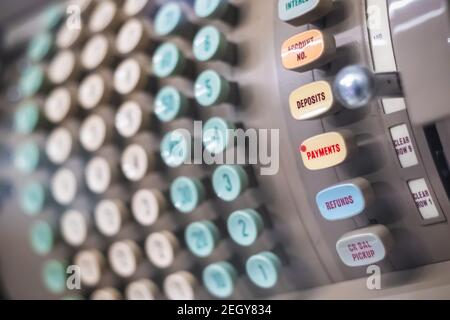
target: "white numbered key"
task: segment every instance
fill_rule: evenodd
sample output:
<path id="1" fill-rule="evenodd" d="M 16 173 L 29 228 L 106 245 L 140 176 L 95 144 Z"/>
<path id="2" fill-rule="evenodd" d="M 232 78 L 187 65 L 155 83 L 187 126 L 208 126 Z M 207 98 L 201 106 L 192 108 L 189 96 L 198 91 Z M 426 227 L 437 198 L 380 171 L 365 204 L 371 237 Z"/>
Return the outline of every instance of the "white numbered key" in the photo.
<path id="1" fill-rule="evenodd" d="M 112 76 L 109 71 L 102 70 L 104 71 L 92 74 L 88 76 L 81 82 L 78 93 L 78 99 L 81 106 L 85 109 L 92 109 L 102 104 L 107 102 L 111 96 L 112 90 Z"/>
<path id="2" fill-rule="evenodd" d="M 136 91 L 145 87 L 148 74 L 144 65 L 143 58 L 141 57 L 131 57 L 121 62 L 115 71 L 114 76 L 114 87 L 117 92 L 122 95 L 128 95 L 135 91 Z M 148 62 L 148 67 L 150 64 Z"/>
<path id="3" fill-rule="evenodd" d="M 79 67 L 77 57 L 73 51 L 69 50 L 63 50 L 56 54 L 50 63 L 47 71 L 49 80 L 55 84 L 61 84 L 70 80 L 74 78 L 78 71 Z"/>
<path id="4" fill-rule="evenodd" d="M 142 279 L 129 283 L 125 290 L 125 296 L 127 300 L 156 300 L 159 294 L 158 288 L 154 282 L 150 280 L 146 279 Z"/>
<path id="5" fill-rule="evenodd" d="M 149 27 L 145 21 L 137 18 L 134 18 L 127 21 L 120 29 L 115 42 L 117 52 L 122 55 L 127 55 L 135 51 L 141 50 L 145 49 L 146 44 L 148 44 L 150 40 L 150 36 Z"/>
<path id="6" fill-rule="evenodd" d="M 163 212 L 167 209 L 167 201 L 163 194 L 159 190 L 153 189 L 141 189 L 134 194 L 131 201 L 131 205 L 132 213 L 136 221 L 140 224 L 144 226 L 150 226 L 156 223 L 159 218 Z"/>
<path id="7" fill-rule="evenodd" d="M 105 193 L 112 184 L 116 180 L 117 174 L 115 166 L 114 159 L 107 159 L 101 156 L 97 156 L 90 160 L 86 166 L 85 177 L 87 186 L 90 191 L 96 194 L 101 194 Z"/>
<path id="8" fill-rule="evenodd" d="M 108 253 L 108 257 L 112 270 L 118 275 L 124 278 L 131 277 L 136 271 L 141 258 L 140 250 L 136 243 L 130 240 L 126 240 L 113 243 L 109 249 Z"/>
<path id="9" fill-rule="evenodd" d="M 121 168 L 123 173 L 128 180 L 133 181 L 138 181 L 143 179 L 148 173 L 154 169 L 156 161 L 155 155 L 149 152 L 142 146 L 137 144 L 134 144 L 127 147 L 123 153 L 121 160 Z"/>
<path id="10" fill-rule="evenodd" d="M 105 0 L 98 3 L 91 15 L 88 26 L 90 31 L 93 33 L 103 32 L 109 29 L 113 29 L 120 21 L 120 10 L 117 3 L 113 1 L 109 0 Z"/>
<path id="11" fill-rule="evenodd" d="M 44 113 L 46 117 L 50 122 L 55 124 L 60 123 L 69 117 L 69 115 L 73 114 L 75 110 L 76 104 L 76 97 L 75 90 L 70 87 L 59 87 L 51 91 L 44 104 Z"/>
<path id="12" fill-rule="evenodd" d="M 195 300 L 195 293 L 197 285 L 197 282 L 194 276 L 190 273 L 185 271 L 181 271 L 170 275 L 164 280 L 163 287 L 164 293 L 168 299 L 173 300 Z"/>
<path id="13" fill-rule="evenodd" d="M 56 46 L 60 49 L 68 49 L 79 44 L 83 39 L 85 34 L 84 33 L 84 29 L 82 25 L 80 25 L 80 28 L 69 28 L 67 24 L 70 23 L 69 20 L 61 26 L 56 35 Z"/>
<path id="14" fill-rule="evenodd" d="M 122 137 L 126 138 L 130 138 L 134 136 L 146 126 L 149 122 L 150 115 L 150 111 L 138 102 L 129 100 L 131 101 L 127 101 L 120 106 L 116 114 L 115 121 L 115 126 L 117 131 Z"/>
<path id="15" fill-rule="evenodd" d="M 80 268 L 81 282 L 85 285 L 91 287 L 98 285 L 101 279 L 103 270 L 105 266 L 105 260 L 102 254 L 97 250 L 93 249 L 91 250 L 85 250 L 78 253 L 76 255 L 74 258 L 74 264 Z"/>
<path id="16" fill-rule="evenodd" d="M 93 292 L 90 297 L 91 300 L 121 300 L 122 296 L 120 292 L 115 288 L 109 287 L 106 288 L 98 289 Z"/>
<path id="17" fill-rule="evenodd" d="M 61 234 L 65 242 L 72 246 L 77 247 L 82 245 L 86 241 L 88 234 L 90 226 L 90 222 L 88 216 L 76 210 L 69 210 L 63 214 L 60 222 L 60 226 Z"/>
<path id="18" fill-rule="evenodd" d="M 123 8 L 125 15 L 130 16 L 135 16 L 143 12 L 143 11 L 149 2 L 149 0 L 126 0 Z"/>
<path id="19" fill-rule="evenodd" d="M 179 248 L 178 240 L 176 238 L 173 234 L 167 231 L 153 233 L 148 236 L 145 242 L 145 251 L 148 258 L 152 264 L 159 268 L 166 268 L 170 267 L 173 263 L 175 259 L 176 254 Z"/>
<path id="20" fill-rule="evenodd" d="M 77 180 L 75 174 L 70 170 L 66 168 L 61 168 L 56 172 L 51 181 L 51 190 L 53 197 L 58 204 L 64 205 L 68 205 L 73 202 L 76 196 L 78 187 Z"/>
<path id="21" fill-rule="evenodd" d="M 68 128 L 64 127 L 60 127 L 53 130 L 47 139 L 45 150 L 48 158 L 51 162 L 55 164 L 60 165 L 67 161 L 72 153 L 76 142 L 75 133 Z"/>
<path id="22" fill-rule="evenodd" d="M 108 142 L 111 138 L 113 134 L 112 127 L 112 115 L 109 109 L 105 109 L 96 114 L 93 114 L 86 118 L 82 124 L 79 135 L 81 144 L 85 150 L 89 152 L 93 152 L 97 151 Z"/>
<path id="23" fill-rule="evenodd" d="M 128 212 L 125 205 L 121 201 L 117 200 L 106 200 L 99 202 L 94 211 L 96 227 L 103 235 L 110 237 L 117 235 L 120 231 L 124 223 L 128 216 Z"/>
<path id="24" fill-rule="evenodd" d="M 81 53 L 81 63 L 84 68 L 88 70 L 93 70 L 99 67 L 107 65 L 112 59 L 113 55 L 113 40 L 106 35 L 101 34 L 97 34 L 88 41 L 84 47 Z"/>

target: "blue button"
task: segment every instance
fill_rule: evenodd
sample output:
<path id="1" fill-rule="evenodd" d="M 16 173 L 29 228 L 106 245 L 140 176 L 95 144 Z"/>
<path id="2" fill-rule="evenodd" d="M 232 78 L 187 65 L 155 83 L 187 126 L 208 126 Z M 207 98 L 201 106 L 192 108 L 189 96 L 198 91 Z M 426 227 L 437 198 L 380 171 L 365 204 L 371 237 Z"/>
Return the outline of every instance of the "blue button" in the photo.
<path id="1" fill-rule="evenodd" d="M 278 15 L 280 20 L 287 22 L 296 21 L 295 25 L 300 25 L 312 22 L 327 14 L 332 8 L 333 0 L 310 0 L 302 1 L 282 0 L 278 0 Z"/>
<path id="2" fill-rule="evenodd" d="M 172 168 L 178 167 L 184 164 L 187 164 L 191 159 L 191 146 L 192 148 L 191 139 L 189 133 L 181 129 L 180 129 L 167 133 L 163 138 L 160 147 L 160 151 L 162 159 L 166 165 Z"/>
<path id="3" fill-rule="evenodd" d="M 233 123 L 230 122 L 219 117 L 215 117 L 208 120 L 205 124 L 203 128 L 203 144 L 205 148 L 209 153 L 214 154 L 219 154 L 227 149 L 231 142 L 233 133 L 236 128 Z"/>
<path id="4" fill-rule="evenodd" d="M 213 60 L 221 59 L 225 56 L 227 49 L 228 42 L 226 38 L 223 33 L 219 31 L 216 27 L 212 26 L 206 26 L 199 30 L 195 37 L 193 41 L 193 52 L 195 57 L 198 61 L 205 62 Z"/>
<path id="5" fill-rule="evenodd" d="M 176 45 L 172 43 L 164 43 L 157 48 L 155 52 L 152 60 L 153 66 L 153 72 L 156 76 L 160 78 L 164 78 L 176 75 L 182 73 L 186 63 L 183 55 Z"/>
<path id="6" fill-rule="evenodd" d="M 214 250 L 219 239 L 219 232 L 216 226 L 212 222 L 206 221 L 201 221 L 192 223 L 188 226 L 185 232 L 185 240 L 188 247 L 191 252 L 195 255 L 199 257 L 206 257 L 212 254 Z"/>
<path id="7" fill-rule="evenodd" d="M 54 260 L 48 260 L 44 265 L 42 275 L 44 284 L 49 291 L 55 294 L 59 294 L 64 292 L 66 288 L 66 265 L 60 261 Z"/>
<path id="8" fill-rule="evenodd" d="M 180 117 L 185 114 L 188 105 L 188 101 L 186 97 L 179 91 L 174 87 L 170 86 L 166 86 L 159 91 L 155 99 L 155 114 L 161 122 L 169 122 L 174 120 Z"/>
<path id="9" fill-rule="evenodd" d="M 212 181 L 214 191 L 219 198 L 225 201 L 230 202 L 235 200 L 247 189 L 249 182 L 248 176 L 245 170 L 241 166 L 237 165 L 224 165 L 219 167 L 214 171 Z"/>
<path id="10" fill-rule="evenodd" d="M 213 70 L 206 70 L 199 75 L 196 80 L 195 85 L 195 96 L 196 100 L 201 106 L 206 107 L 210 107 L 221 103 L 226 102 L 229 97 L 230 93 L 230 83 L 215 71 Z"/>
<path id="11" fill-rule="evenodd" d="M 36 128 L 39 122 L 40 115 L 38 106 L 32 102 L 26 102 L 20 106 L 15 113 L 14 118 L 14 128 L 17 133 L 22 134 L 29 134 L 33 132 Z"/>
<path id="12" fill-rule="evenodd" d="M 336 185 L 319 192 L 316 197 L 316 203 L 322 215 L 326 220 L 333 221 L 347 219 L 353 217 L 362 213 L 373 197 L 372 190 L 368 181 L 362 178 L 358 178 L 351 181 Z"/>
<path id="13" fill-rule="evenodd" d="M 203 271 L 202 277 L 205 288 L 214 296 L 218 298 L 226 298 L 230 297 L 233 293 L 235 286 L 235 282 L 237 277 L 237 273 L 234 267 L 230 263 L 226 262 L 219 262 L 210 265 L 206 267 Z"/>
<path id="14" fill-rule="evenodd" d="M 179 30 L 182 25 L 185 21 L 185 18 L 180 5 L 174 2 L 170 2 L 162 6 L 157 13 L 155 18 L 154 27 L 156 34 L 160 36 L 166 36 L 174 33 Z"/>
<path id="15" fill-rule="evenodd" d="M 20 172 L 28 174 L 34 172 L 37 168 L 39 164 L 40 158 L 40 153 L 39 148 L 36 143 L 32 142 L 28 142 L 20 145 L 16 150 L 14 156 L 14 165 Z"/>
<path id="16" fill-rule="evenodd" d="M 227 228 L 231 238 L 233 239 L 233 241 L 242 246 L 249 246 L 255 243 L 263 229 L 263 220 L 260 215 L 256 210 L 250 209 L 246 209 L 244 210 L 239 210 L 232 213 L 229 217 L 227 221 Z"/>
<path id="17" fill-rule="evenodd" d="M 46 191 L 45 187 L 41 184 L 37 182 L 33 182 L 25 186 L 22 190 L 20 200 L 20 204 L 24 212 L 29 215 L 35 215 L 41 212 L 45 204 L 46 198 Z"/>
<path id="18" fill-rule="evenodd" d="M 47 222 L 43 221 L 37 221 L 32 225 L 30 233 L 30 238 L 31 246 L 35 253 L 41 255 L 45 255 L 50 253 L 53 248 L 54 242 L 54 233 L 52 228 Z"/>
<path id="19" fill-rule="evenodd" d="M 44 72 L 41 67 L 37 66 L 30 66 L 26 69 L 25 69 L 19 81 L 19 90 L 22 95 L 26 97 L 30 97 L 36 94 L 41 88 L 43 86 L 45 77 Z"/>
<path id="20" fill-rule="evenodd" d="M 64 10 L 62 9 L 65 7 L 58 5 L 52 5 L 45 9 L 43 13 L 42 18 L 44 25 L 46 29 L 53 29 L 59 25 L 63 18 L 65 14 Z"/>
<path id="21" fill-rule="evenodd" d="M 52 35 L 49 33 L 43 33 L 33 38 L 34 39 L 30 43 L 27 50 L 27 54 L 28 58 L 34 62 L 42 61 L 46 57 L 47 57 L 51 50 L 52 49 L 53 41 Z"/>
<path id="22" fill-rule="evenodd" d="M 219 18 L 224 15 L 228 8 L 229 3 L 228 0 L 196 0 L 194 6 L 194 10 L 196 15 L 201 18 Z"/>
<path id="23" fill-rule="evenodd" d="M 278 257 L 274 254 L 270 252 L 262 252 L 251 257 L 247 260 L 246 265 L 246 271 L 248 276 L 253 283 L 257 286 L 263 288 L 271 288 L 275 286 L 278 280 L 279 276 L 279 271 L 281 267 L 281 263 Z"/>
<path id="24" fill-rule="evenodd" d="M 176 209 L 183 213 L 189 213 L 198 207 L 200 203 L 204 200 L 205 194 L 205 190 L 203 185 L 200 180 L 194 178 L 182 177 L 178 177 L 172 184 L 170 188 L 170 195 L 172 203 Z"/>

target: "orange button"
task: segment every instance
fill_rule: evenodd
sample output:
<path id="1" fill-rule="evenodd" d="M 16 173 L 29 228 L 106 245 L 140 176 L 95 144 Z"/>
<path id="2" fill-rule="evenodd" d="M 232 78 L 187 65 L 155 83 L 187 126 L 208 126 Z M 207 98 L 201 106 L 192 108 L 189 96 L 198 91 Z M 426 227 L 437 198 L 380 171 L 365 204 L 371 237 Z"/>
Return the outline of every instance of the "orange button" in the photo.
<path id="1" fill-rule="evenodd" d="M 293 91 L 290 96 L 289 101 L 291 113 L 294 119 L 299 120 L 308 120 L 318 118 L 336 110 L 334 97 L 331 86 L 327 81 L 318 81 L 303 86 Z"/>
<path id="2" fill-rule="evenodd" d="M 303 162 L 306 168 L 310 170 L 320 170 L 336 166 L 346 161 L 352 154 L 356 150 L 356 146 L 354 142 L 353 135 L 348 132 L 345 131 L 341 132 L 332 132 L 321 134 L 304 141 L 300 147 L 300 151 Z"/>
<path id="3" fill-rule="evenodd" d="M 290 38 L 283 43 L 281 52 L 282 62 L 283 66 L 287 69 L 302 72 L 324 65 L 329 62 L 331 57 L 336 53 L 336 45 L 334 37 L 326 34 L 318 30 L 310 30 L 296 35 Z"/>

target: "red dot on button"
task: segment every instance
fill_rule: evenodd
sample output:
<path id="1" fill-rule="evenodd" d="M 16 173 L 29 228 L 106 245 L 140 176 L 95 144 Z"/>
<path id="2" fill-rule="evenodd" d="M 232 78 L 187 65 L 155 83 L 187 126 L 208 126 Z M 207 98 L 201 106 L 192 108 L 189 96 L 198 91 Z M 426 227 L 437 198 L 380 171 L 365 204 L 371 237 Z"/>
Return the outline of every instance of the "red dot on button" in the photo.
<path id="1" fill-rule="evenodd" d="M 302 152 L 306 152 L 307 151 L 307 147 L 304 145 L 303 144 L 300 148 L 301 153 Z"/>

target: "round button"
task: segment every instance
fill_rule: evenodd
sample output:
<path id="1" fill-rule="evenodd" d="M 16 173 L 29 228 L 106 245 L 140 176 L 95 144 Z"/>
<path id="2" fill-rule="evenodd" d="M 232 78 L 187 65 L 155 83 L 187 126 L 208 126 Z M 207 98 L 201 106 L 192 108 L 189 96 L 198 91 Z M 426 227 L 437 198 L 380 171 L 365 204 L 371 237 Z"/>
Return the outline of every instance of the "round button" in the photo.
<path id="1" fill-rule="evenodd" d="M 212 254 L 216 246 L 219 239 L 219 232 L 216 226 L 212 223 L 208 221 L 201 221 L 192 223 L 186 228 L 185 235 L 185 240 L 187 245 L 189 249 L 195 256 L 200 257 L 206 257 Z"/>
<path id="2" fill-rule="evenodd" d="M 56 35 L 56 46 L 61 49 L 68 49 L 79 44 L 83 40 L 84 36 L 84 30 L 81 26 L 81 28 L 68 28 L 67 23 L 63 25 L 62 25 Z"/>
<path id="3" fill-rule="evenodd" d="M 116 40 L 116 48 L 119 54 L 126 55 L 138 50 L 144 49 L 146 45 L 150 41 L 150 36 L 147 25 L 142 20 L 135 18 L 129 20 L 123 25 L 118 34 Z"/>
<path id="4" fill-rule="evenodd" d="M 44 264 L 42 273 L 44 285 L 51 293 L 55 294 L 59 294 L 63 293 L 66 289 L 66 265 L 58 260 L 49 260 Z"/>
<path id="5" fill-rule="evenodd" d="M 194 9 L 196 15 L 201 18 L 220 18 L 225 14 L 227 10 L 229 5 L 228 0 L 195 0 Z"/>
<path id="6" fill-rule="evenodd" d="M 52 83 L 57 84 L 61 84 L 75 77 L 78 70 L 78 65 L 77 58 L 74 52 L 69 50 L 65 50 L 59 52 L 52 60 L 49 65 L 47 73 L 49 78 Z"/>
<path id="7" fill-rule="evenodd" d="M 195 37 L 193 41 L 193 52 L 195 57 L 198 61 L 205 62 L 215 60 L 219 60 L 224 58 L 227 52 L 228 47 L 228 43 L 226 38 L 224 34 L 219 31 L 216 27 L 212 26 L 206 26 L 199 30 Z"/>
<path id="8" fill-rule="evenodd" d="M 21 193 L 20 200 L 21 207 L 24 212 L 29 215 L 36 215 L 40 213 L 44 207 L 46 200 L 46 191 L 45 187 L 41 184 L 37 182 L 33 182 L 28 184 L 23 188 Z"/>
<path id="9" fill-rule="evenodd" d="M 246 265 L 246 271 L 248 276 L 253 283 L 257 286 L 263 288 L 271 288 L 275 286 L 278 280 L 279 276 L 279 271 L 281 267 L 281 263 L 278 257 L 274 254 L 270 252 L 262 252 L 251 257 L 247 260 Z"/>
<path id="10" fill-rule="evenodd" d="M 191 159 L 191 151 L 192 143 L 191 138 L 188 133 L 183 130 L 176 130 L 166 134 L 163 138 L 160 146 L 160 150 L 161 156 L 163 160 L 166 165 L 173 168 L 178 167 L 184 164 L 188 164 Z"/>
<path id="11" fill-rule="evenodd" d="M 155 107 L 154 112 L 158 119 L 162 122 L 170 122 L 184 115 L 188 106 L 188 101 L 186 97 L 178 90 L 172 86 L 166 86 L 159 91 L 155 99 Z"/>
<path id="12" fill-rule="evenodd" d="M 104 235 L 110 237 L 117 235 L 120 231 L 124 222 L 128 215 L 128 212 L 125 206 L 121 201 L 117 200 L 103 200 L 95 207 L 95 219 L 96 225 L 99 231 Z"/>
<path id="13" fill-rule="evenodd" d="M 136 101 L 127 101 L 121 105 L 119 109 L 116 114 L 115 121 L 115 126 L 118 132 L 121 136 L 126 138 L 130 138 L 136 135 L 145 125 L 148 121 L 147 120 L 150 116 L 148 110 L 145 110 L 141 104 Z"/>
<path id="14" fill-rule="evenodd" d="M 211 70 L 206 70 L 200 74 L 196 80 L 195 85 L 195 96 L 196 100 L 201 106 L 206 107 L 210 107 L 227 101 L 229 97 L 230 93 L 230 83 L 215 71 Z"/>
<path id="15" fill-rule="evenodd" d="M 152 64 L 153 68 L 153 72 L 156 76 L 160 78 L 164 78 L 181 74 L 185 68 L 186 62 L 184 57 L 182 53 L 177 46 L 173 43 L 162 43 L 156 50 L 153 56 Z"/>
<path id="16" fill-rule="evenodd" d="M 31 134 L 37 127 L 39 123 L 40 117 L 40 110 L 37 104 L 31 100 L 20 105 L 14 115 L 14 128 L 17 133 L 22 134 Z"/>
<path id="17" fill-rule="evenodd" d="M 105 261 L 103 256 L 98 250 L 92 249 L 94 250 L 85 250 L 78 253 L 76 255 L 74 258 L 74 264 L 80 268 L 81 276 L 81 282 L 85 285 L 91 287 L 98 285 L 101 279 L 102 275 L 103 268 L 105 267 Z"/>
<path id="18" fill-rule="evenodd" d="M 195 300 L 195 289 L 197 285 L 197 282 L 195 278 L 191 273 L 185 271 L 181 271 L 170 275 L 164 280 L 163 286 L 164 292 L 168 299 L 173 300 Z"/>
<path id="19" fill-rule="evenodd" d="M 154 29 L 156 34 L 160 36 L 165 36 L 176 33 L 181 29 L 186 20 L 181 7 L 178 3 L 171 2 L 162 6 L 157 13 L 154 22 Z"/>
<path id="20" fill-rule="evenodd" d="M 204 285 L 208 292 L 214 296 L 218 298 L 226 298 L 230 297 L 233 293 L 237 276 L 237 273 L 235 269 L 230 263 L 226 262 L 220 262 L 209 265 L 205 268 L 202 275 Z"/>
<path id="21" fill-rule="evenodd" d="M 248 176 L 245 170 L 241 166 L 235 165 L 224 165 L 219 167 L 215 170 L 213 174 L 212 181 L 214 191 L 219 198 L 225 201 L 231 202 L 237 199 L 247 188 L 249 184 Z"/>
<path id="22" fill-rule="evenodd" d="M 92 33 L 96 33 L 101 32 L 114 28 L 118 21 L 119 21 L 120 11 L 117 4 L 113 1 L 102 1 L 98 3 L 93 12 L 90 18 L 89 23 L 89 29 Z"/>
<path id="23" fill-rule="evenodd" d="M 80 130 L 80 141 L 83 148 L 89 152 L 94 152 L 99 150 L 106 142 L 110 138 L 112 134 L 112 129 L 110 124 L 108 127 L 107 120 L 112 121 L 109 118 L 108 110 L 103 110 L 106 111 L 104 114 L 93 114 L 86 118 L 82 124 Z"/>
<path id="24" fill-rule="evenodd" d="M 46 145 L 46 153 L 49 160 L 53 163 L 58 165 L 62 164 L 69 159 L 73 149 L 74 142 L 74 138 L 72 134 L 69 129 L 62 127 L 54 129 L 48 137 Z"/>
<path id="25" fill-rule="evenodd" d="M 69 205 L 75 198 L 77 191 L 78 186 L 77 185 L 77 181 L 75 176 L 73 172 L 68 169 L 62 168 L 57 171 L 53 177 L 51 183 L 51 189 L 53 197 L 59 204 L 64 205 Z"/>
<path id="26" fill-rule="evenodd" d="M 124 13 L 128 16 L 135 16 L 143 12 L 148 3 L 149 5 L 149 0 L 126 0 L 123 7 Z"/>
<path id="27" fill-rule="evenodd" d="M 122 296 L 120 292 L 115 288 L 109 287 L 106 288 L 98 289 L 93 292 L 90 298 L 92 300 L 121 300 Z"/>
<path id="28" fill-rule="evenodd" d="M 96 194 L 102 194 L 106 192 L 111 185 L 113 180 L 114 170 L 111 163 L 106 159 L 102 157 L 95 157 L 89 161 L 86 167 L 85 176 L 87 186 L 90 191 Z"/>
<path id="29" fill-rule="evenodd" d="M 157 286 L 150 280 L 146 279 L 142 279 L 129 283 L 125 290 L 125 295 L 127 300 L 141 300 L 139 301 L 148 300 L 156 300 L 159 293 Z"/>
<path id="30" fill-rule="evenodd" d="M 69 4 L 69 6 L 76 6 L 81 14 L 83 15 L 91 13 L 91 12 L 94 8 L 96 1 L 97 0 L 71 0 Z"/>
<path id="31" fill-rule="evenodd" d="M 101 66 L 108 64 L 112 59 L 112 40 L 108 36 L 101 34 L 97 34 L 90 39 L 86 44 L 83 49 L 81 53 L 81 63 L 84 68 L 88 70 L 93 70 Z"/>
<path id="32" fill-rule="evenodd" d="M 219 154 L 225 151 L 231 143 L 233 134 L 236 128 L 233 123 L 230 122 L 219 117 L 215 117 L 208 120 L 205 124 L 203 128 L 203 144 L 205 148 L 209 153 L 214 154 Z"/>
<path id="33" fill-rule="evenodd" d="M 134 58 L 128 58 L 119 64 L 114 74 L 114 87 L 117 92 L 122 95 L 127 95 L 131 93 L 136 90 L 145 86 L 146 75 L 140 61 Z"/>
<path id="34" fill-rule="evenodd" d="M 25 69 L 20 78 L 19 83 L 19 90 L 21 94 L 25 97 L 30 97 L 38 93 L 43 86 L 45 81 L 45 74 L 43 69 L 41 66 L 33 65 L 35 66 L 30 66 Z"/>
<path id="35" fill-rule="evenodd" d="M 46 117 L 50 122 L 55 124 L 61 122 L 66 119 L 69 115 L 73 113 L 75 108 L 75 102 L 74 93 L 69 88 L 65 87 L 58 87 L 51 92 L 45 101 L 44 108 L 44 112 Z"/>
<path id="36" fill-rule="evenodd" d="M 27 55 L 30 60 L 34 62 L 39 62 L 43 60 L 48 57 L 52 50 L 53 44 L 53 38 L 51 33 L 42 33 L 34 37 L 30 43 L 27 50 Z"/>
<path id="37" fill-rule="evenodd" d="M 167 207 L 167 203 L 165 198 L 163 194 L 158 190 L 141 189 L 134 194 L 132 198 L 131 204 L 132 212 L 134 217 L 138 223 L 144 226 L 149 226 L 153 225 L 157 221 L 161 214 L 165 211 Z"/>
<path id="38" fill-rule="evenodd" d="M 157 232 L 150 234 L 147 238 L 145 242 L 145 250 L 148 258 L 153 265 L 159 268 L 167 268 L 171 266 L 175 260 L 175 256 L 179 246 L 176 237 L 172 233 L 165 231 L 161 232 Z"/>
<path id="39" fill-rule="evenodd" d="M 124 152 L 121 159 L 121 165 L 122 171 L 127 179 L 131 181 L 138 181 L 143 179 L 155 166 L 155 157 L 151 154 L 144 148 L 138 144 L 134 144 L 127 147 Z"/>
<path id="40" fill-rule="evenodd" d="M 110 248 L 108 252 L 108 256 L 111 267 L 116 274 L 124 278 L 131 277 L 136 271 L 139 262 L 140 256 L 140 252 L 138 247 L 135 242 L 128 240 L 124 240 L 126 241 L 115 242 Z"/>
<path id="41" fill-rule="evenodd" d="M 34 172 L 37 168 L 39 164 L 40 160 L 40 152 L 39 148 L 37 144 L 33 142 L 27 142 L 17 146 L 19 147 L 15 150 L 14 157 L 14 165 L 16 169 L 23 173 L 28 174 Z"/>
<path id="42" fill-rule="evenodd" d="M 250 209 L 246 209 L 244 210 L 239 210 L 232 213 L 229 217 L 227 221 L 227 228 L 231 238 L 233 239 L 233 241 L 242 246 L 249 246 L 255 243 L 257 239 L 262 231 L 263 227 L 263 220 L 260 215 L 256 210 Z"/>
<path id="43" fill-rule="evenodd" d="M 82 245 L 86 240 L 88 235 L 89 225 L 88 219 L 86 215 L 78 211 L 74 210 L 69 210 L 64 213 L 60 221 L 60 228 L 61 234 L 65 242 L 72 246 L 77 247 Z"/>
<path id="44" fill-rule="evenodd" d="M 198 207 L 200 203 L 204 200 L 205 194 L 205 190 L 203 185 L 200 180 L 194 178 L 180 177 L 171 183 L 170 191 L 170 195 L 172 203 L 176 209 L 183 213 L 189 213 Z"/>
<path id="45" fill-rule="evenodd" d="M 30 238 L 31 246 L 34 252 L 39 255 L 46 255 L 50 253 L 53 248 L 54 244 L 54 232 L 51 226 L 47 222 L 39 220 L 35 222 L 31 227 L 30 234 Z"/>
<path id="46" fill-rule="evenodd" d="M 109 98 L 111 94 L 111 89 L 110 85 L 112 81 L 109 72 L 105 72 L 101 73 L 95 73 L 88 76 L 82 81 L 79 88 L 78 97 L 81 106 L 86 109 L 92 109 L 103 103 L 105 103 Z"/>

